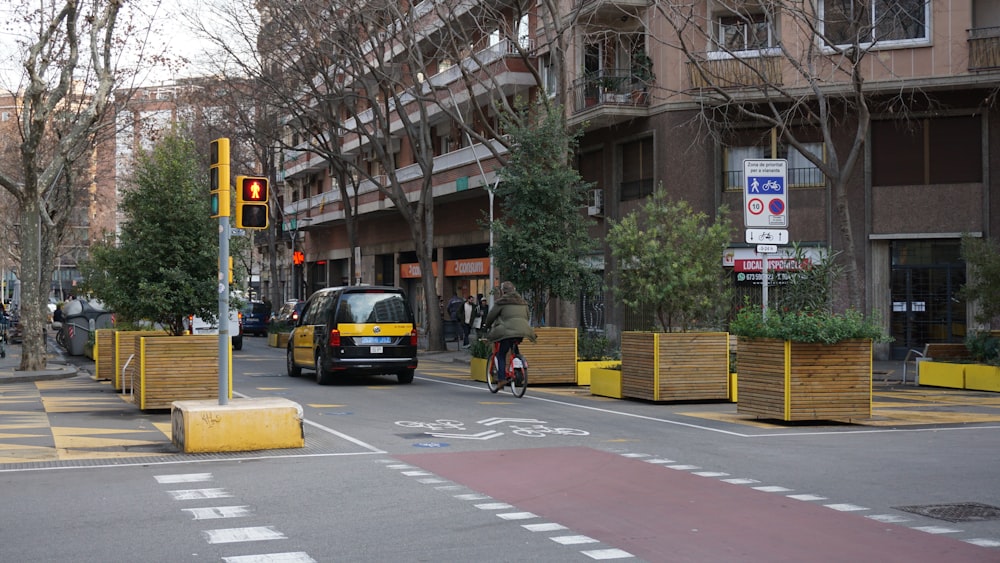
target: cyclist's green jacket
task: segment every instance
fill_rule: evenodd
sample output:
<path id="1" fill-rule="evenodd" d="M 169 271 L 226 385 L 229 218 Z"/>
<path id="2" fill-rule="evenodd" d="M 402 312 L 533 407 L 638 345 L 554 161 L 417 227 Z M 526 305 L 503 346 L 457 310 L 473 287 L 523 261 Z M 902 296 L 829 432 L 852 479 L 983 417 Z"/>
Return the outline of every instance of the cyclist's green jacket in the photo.
<path id="1" fill-rule="evenodd" d="M 504 295 L 497 299 L 494 306 L 490 308 L 483 326 L 488 329 L 488 339 L 493 342 L 508 338 L 528 338 L 531 342 L 536 342 L 536 336 L 530 324 L 530 315 L 527 303 L 517 292 Z"/>

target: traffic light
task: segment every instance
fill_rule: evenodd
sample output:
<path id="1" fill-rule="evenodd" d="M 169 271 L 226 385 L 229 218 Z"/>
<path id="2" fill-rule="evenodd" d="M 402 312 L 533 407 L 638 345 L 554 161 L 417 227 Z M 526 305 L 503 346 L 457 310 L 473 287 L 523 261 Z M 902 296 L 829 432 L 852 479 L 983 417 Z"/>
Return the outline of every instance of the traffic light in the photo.
<path id="1" fill-rule="evenodd" d="M 230 144 L 228 138 L 218 138 L 210 142 L 210 195 L 211 209 L 210 214 L 212 218 L 227 217 L 231 215 L 230 202 Z"/>
<path id="2" fill-rule="evenodd" d="M 237 176 L 237 186 L 236 227 L 244 229 L 266 229 L 268 225 L 268 214 L 269 182 L 267 178 L 261 177 Z"/>

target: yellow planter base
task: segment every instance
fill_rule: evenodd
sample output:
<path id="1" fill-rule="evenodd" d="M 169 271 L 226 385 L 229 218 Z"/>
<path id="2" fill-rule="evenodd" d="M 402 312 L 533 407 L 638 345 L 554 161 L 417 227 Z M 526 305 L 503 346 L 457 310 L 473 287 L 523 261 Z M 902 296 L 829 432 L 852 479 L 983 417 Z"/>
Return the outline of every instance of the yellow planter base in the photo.
<path id="1" fill-rule="evenodd" d="M 623 398 L 622 393 L 622 371 L 604 368 L 592 368 L 590 375 L 590 391 L 592 395 L 595 395 L 620 399 Z"/>

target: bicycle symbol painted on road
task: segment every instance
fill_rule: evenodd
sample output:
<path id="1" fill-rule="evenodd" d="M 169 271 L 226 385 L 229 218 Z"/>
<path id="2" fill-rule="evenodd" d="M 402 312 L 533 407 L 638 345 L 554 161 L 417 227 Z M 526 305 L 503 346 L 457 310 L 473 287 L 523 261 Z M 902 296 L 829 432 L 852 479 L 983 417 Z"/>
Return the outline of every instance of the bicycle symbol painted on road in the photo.
<path id="1" fill-rule="evenodd" d="M 396 421 L 395 424 L 406 428 L 414 428 L 425 429 L 434 432 L 439 432 L 445 430 L 465 430 L 464 423 L 459 421 L 444 419 L 439 419 L 432 422 L 402 421 Z"/>
<path id="2" fill-rule="evenodd" d="M 528 427 L 516 426 L 511 426 L 514 433 L 521 436 L 530 437 L 544 437 L 548 435 L 575 436 L 586 436 L 590 433 L 583 430 L 571 428 L 553 428 L 542 425 L 533 425 Z"/>
<path id="3" fill-rule="evenodd" d="M 433 421 L 395 421 L 396 426 L 423 430 L 423 434 L 439 438 L 486 440 L 502 436 L 503 432 L 492 429 L 476 433 L 466 427 L 465 423 L 456 420 L 446 419 L 438 419 Z M 548 436 L 590 436 L 589 432 L 580 429 L 559 427 L 548 427 L 546 421 L 534 419 L 500 418 L 494 417 L 478 421 L 482 426 L 493 427 L 507 422 L 512 432 L 518 436 L 534 438 L 542 438 Z"/>

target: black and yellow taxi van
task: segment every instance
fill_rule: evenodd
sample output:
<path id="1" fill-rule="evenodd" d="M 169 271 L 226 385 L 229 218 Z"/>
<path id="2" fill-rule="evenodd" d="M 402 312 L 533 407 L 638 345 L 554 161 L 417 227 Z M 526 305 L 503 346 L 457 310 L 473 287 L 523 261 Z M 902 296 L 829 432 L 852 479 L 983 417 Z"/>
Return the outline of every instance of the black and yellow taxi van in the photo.
<path id="1" fill-rule="evenodd" d="M 399 383 L 411 383 L 417 366 L 417 335 L 413 314 L 402 289 L 384 286 L 345 286 L 320 289 L 308 299 L 290 336 L 287 351 L 287 372 L 290 377 L 299 377 L 303 369 L 314 370 L 317 382 L 322 385 L 331 383 L 339 376 L 396 374 Z"/>

